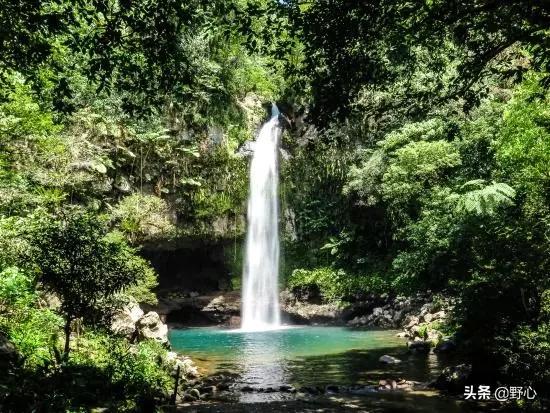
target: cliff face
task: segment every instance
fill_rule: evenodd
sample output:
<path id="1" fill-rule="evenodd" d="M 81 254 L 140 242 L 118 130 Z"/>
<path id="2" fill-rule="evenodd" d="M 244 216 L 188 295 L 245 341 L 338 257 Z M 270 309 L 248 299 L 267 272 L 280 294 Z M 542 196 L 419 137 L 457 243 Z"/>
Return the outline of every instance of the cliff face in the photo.
<path id="1" fill-rule="evenodd" d="M 157 272 L 159 281 L 158 292 L 167 293 L 171 291 L 181 293 L 189 293 L 194 292 L 205 293 L 229 288 L 231 280 L 231 268 L 228 264 L 226 255 L 227 243 L 220 240 L 220 242 L 207 244 L 198 242 L 187 246 L 173 249 L 142 249 L 142 255 L 149 260 Z"/>

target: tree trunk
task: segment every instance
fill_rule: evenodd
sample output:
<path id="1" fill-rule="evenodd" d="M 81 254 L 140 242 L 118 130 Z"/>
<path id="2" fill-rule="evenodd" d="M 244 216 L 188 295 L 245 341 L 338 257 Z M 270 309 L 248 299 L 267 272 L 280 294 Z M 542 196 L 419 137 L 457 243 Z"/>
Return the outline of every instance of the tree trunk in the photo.
<path id="1" fill-rule="evenodd" d="M 65 340 L 63 356 L 63 361 L 67 361 L 69 357 L 70 348 L 70 344 L 71 324 L 72 318 L 69 316 L 67 316 L 64 328 Z"/>
<path id="2" fill-rule="evenodd" d="M 180 376 L 180 366 L 178 363 L 177 367 L 175 379 L 174 391 L 171 398 L 171 404 L 174 405 L 176 404 L 177 400 L 178 387 Z"/>

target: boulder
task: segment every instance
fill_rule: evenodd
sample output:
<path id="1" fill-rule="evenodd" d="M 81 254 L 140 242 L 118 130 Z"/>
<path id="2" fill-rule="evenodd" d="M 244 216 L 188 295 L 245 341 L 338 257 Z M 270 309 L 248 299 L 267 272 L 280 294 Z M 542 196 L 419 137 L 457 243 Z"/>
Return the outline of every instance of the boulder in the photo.
<path id="1" fill-rule="evenodd" d="M 448 391 L 454 393 L 459 393 L 463 391 L 465 387 L 469 382 L 472 371 L 472 366 L 467 364 L 461 364 L 459 365 L 453 366 L 445 368 L 435 382 L 434 387 L 440 390 Z"/>
<path id="2" fill-rule="evenodd" d="M 131 337 L 136 330 L 136 323 L 144 314 L 143 310 L 140 307 L 136 302 L 130 302 L 124 306 L 121 310 L 114 315 L 111 322 L 111 331 L 116 334 Z"/>
<path id="3" fill-rule="evenodd" d="M 354 318 L 347 323 L 350 326 L 358 326 L 365 325 L 366 321 L 366 317 L 365 316 L 361 317 L 358 316 Z"/>
<path id="4" fill-rule="evenodd" d="M 401 363 L 401 360 L 395 357 L 388 355 L 384 355 L 379 358 L 379 362 L 380 362 L 384 364 L 392 365 Z"/>
<path id="5" fill-rule="evenodd" d="M 405 329 L 408 330 L 419 324 L 420 321 L 418 316 L 410 315 L 405 318 Z"/>
<path id="6" fill-rule="evenodd" d="M 433 319 L 433 315 L 429 313 L 426 313 L 423 317 L 423 321 L 427 323 L 430 323 Z"/>
<path id="7" fill-rule="evenodd" d="M 456 345 L 455 341 L 451 338 L 446 338 L 444 339 L 439 341 L 434 350 L 434 352 L 439 353 L 445 353 L 454 351 L 456 349 Z"/>
<path id="8" fill-rule="evenodd" d="M 446 318 L 446 314 L 445 311 L 442 310 L 432 314 L 432 320 L 443 320 Z"/>
<path id="9" fill-rule="evenodd" d="M 421 306 L 420 315 L 423 316 L 429 313 L 433 310 L 434 306 L 435 305 L 431 303 L 427 303 Z"/>
<path id="10" fill-rule="evenodd" d="M 39 304 L 41 307 L 50 309 L 55 311 L 59 310 L 62 304 L 57 294 L 47 291 L 40 291 L 39 294 L 40 297 Z"/>
<path id="11" fill-rule="evenodd" d="M 408 350 L 414 353 L 429 353 L 431 346 L 429 342 L 421 340 L 417 340 L 413 341 L 409 341 L 407 344 Z"/>
<path id="12" fill-rule="evenodd" d="M 383 308 L 379 307 L 377 307 L 373 309 L 372 314 L 374 317 L 378 317 L 383 315 L 384 311 Z"/>
<path id="13" fill-rule="evenodd" d="M 393 323 L 396 324 L 400 323 L 403 317 L 403 312 L 402 310 L 398 310 L 397 312 L 396 310 L 393 316 Z"/>
<path id="14" fill-rule="evenodd" d="M 319 304 L 322 302 L 321 293 L 319 287 L 315 284 L 310 284 L 301 286 L 292 289 L 292 294 L 294 295 L 295 299 L 300 301 Z"/>
<path id="15" fill-rule="evenodd" d="M 179 366 L 180 372 L 180 376 L 188 378 L 195 378 L 199 376 L 198 370 L 192 359 L 186 356 L 180 355 L 175 352 L 168 352 L 166 357 L 166 361 L 168 365 L 172 366 L 172 374 L 175 375 Z"/>
<path id="16" fill-rule="evenodd" d="M 167 325 L 163 323 L 160 319 L 159 315 L 155 311 L 150 311 L 139 319 L 136 324 L 137 333 L 140 340 L 149 339 L 154 340 L 164 345 L 168 345 L 168 329 Z"/>

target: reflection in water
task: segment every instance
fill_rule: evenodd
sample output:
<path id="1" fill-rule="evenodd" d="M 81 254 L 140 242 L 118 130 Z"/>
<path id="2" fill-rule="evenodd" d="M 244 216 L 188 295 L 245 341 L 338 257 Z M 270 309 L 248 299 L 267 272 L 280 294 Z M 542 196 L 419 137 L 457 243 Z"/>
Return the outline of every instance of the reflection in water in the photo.
<path id="1" fill-rule="evenodd" d="M 223 370 L 238 373 L 242 376 L 236 385 L 256 388 L 277 387 L 284 385 L 294 386 L 339 384 L 343 385 L 370 384 L 389 377 L 403 377 L 411 380 L 426 381 L 441 369 L 441 364 L 436 356 L 415 356 L 406 354 L 404 341 L 395 337 L 395 331 L 373 331 L 357 330 L 340 327 L 304 327 L 281 330 L 250 333 L 209 328 L 198 328 L 170 331 L 170 340 L 173 347 L 194 359 L 204 374 L 211 374 Z M 381 366 L 377 359 L 385 353 L 401 358 L 402 364 L 391 366 Z"/>
<path id="2" fill-rule="evenodd" d="M 242 354 L 239 361 L 240 367 L 240 382 L 244 385 L 257 389 L 266 389 L 268 388 L 277 389 L 282 385 L 288 382 L 288 375 L 285 369 L 286 363 L 284 352 L 285 345 L 284 340 L 286 336 L 278 334 L 266 334 L 260 335 L 253 333 L 249 333 L 244 336 L 244 341 L 240 353 Z M 245 402 L 266 401 L 265 395 L 254 392 L 243 392 L 240 396 L 240 401 Z"/>
<path id="3" fill-rule="evenodd" d="M 192 357 L 204 374 L 208 375 L 223 371 L 235 373 L 234 385 L 236 389 L 251 388 L 256 390 L 239 392 L 235 395 L 244 406 L 254 402 L 298 403 L 293 394 L 269 390 L 278 390 L 283 384 L 296 387 L 338 385 L 348 386 L 378 383 L 380 379 L 397 378 L 419 381 L 431 380 L 446 364 L 435 355 L 424 356 L 407 354 L 404 341 L 395 337 L 395 331 L 373 331 L 357 330 L 340 327 L 304 327 L 251 333 L 210 328 L 196 328 L 170 331 L 170 340 L 174 349 Z M 340 396 L 346 400 L 341 403 L 335 397 L 318 397 L 308 403 L 319 404 L 323 408 L 334 405 L 334 410 L 321 411 L 344 411 L 349 402 L 369 412 L 465 412 L 467 408 L 455 400 L 438 397 L 434 392 L 420 393 L 402 393 L 388 392 L 369 395 L 362 397 Z M 382 354 L 390 354 L 403 360 L 399 365 L 383 366 L 377 361 Z M 244 407 L 238 411 L 249 411 Z"/>

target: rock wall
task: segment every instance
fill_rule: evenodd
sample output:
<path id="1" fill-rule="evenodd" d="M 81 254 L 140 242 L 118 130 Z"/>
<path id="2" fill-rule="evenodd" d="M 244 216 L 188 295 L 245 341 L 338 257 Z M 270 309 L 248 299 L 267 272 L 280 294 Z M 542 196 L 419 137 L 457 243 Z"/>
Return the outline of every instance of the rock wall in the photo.
<path id="1" fill-rule="evenodd" d="M 159 286 L 159 291 L 174 291 L 180 293 L 199 292 L 204 293 L 227 289 L 230 283 L 231 271 L 227 263 L 226 248 L 230 248 L 226 243 L 212 244 L 197 243 L 191 243 L 187 246 L 171 249 L 143 249 L 140 254 L 150 261 L 158 274 Z"/>

